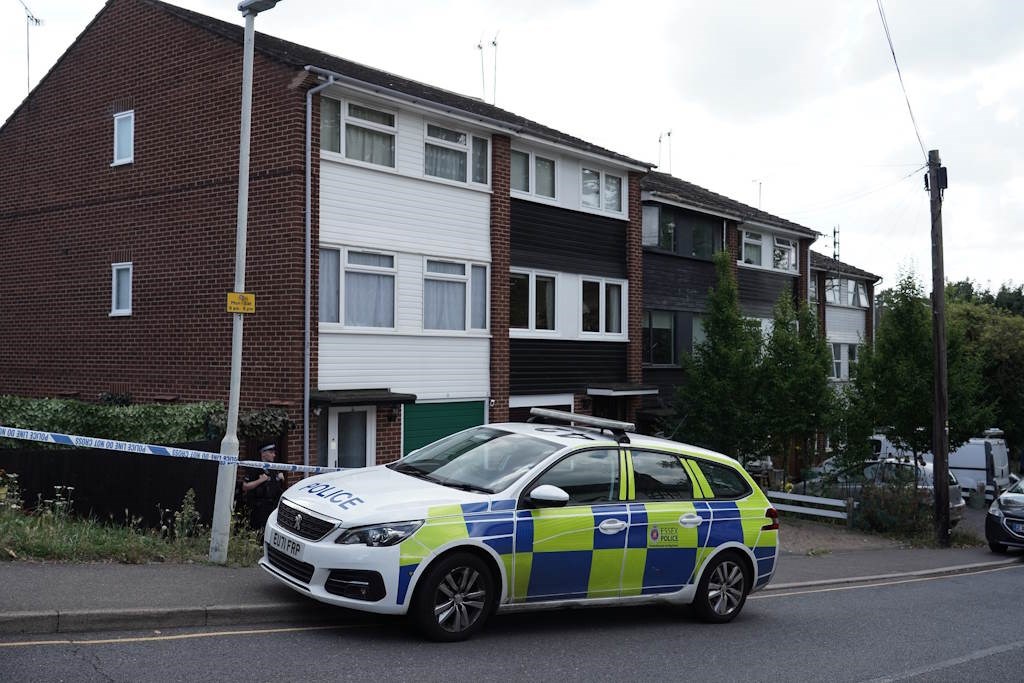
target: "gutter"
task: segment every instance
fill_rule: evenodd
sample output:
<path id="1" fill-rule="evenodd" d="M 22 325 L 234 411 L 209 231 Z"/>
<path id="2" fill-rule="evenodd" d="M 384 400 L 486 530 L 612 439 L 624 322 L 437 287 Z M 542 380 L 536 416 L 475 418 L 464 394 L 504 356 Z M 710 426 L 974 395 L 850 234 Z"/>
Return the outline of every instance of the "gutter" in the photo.
<path id="1" fill-rule="evenodd" d="M 313 96 L 334 83 L 334 77 L 329 75 L 327 81 L 308 90 L 306 97 L 305 184 L 305 269 L 304 332 L 304 376 L 303 399 L 303 465 L 308 466 L 310 462 L 309 441 L 311 339 L 311 216 L 312 195 L 311 176 L 312 154 L 311 148 L 312 140 L 312 106 Z"/>

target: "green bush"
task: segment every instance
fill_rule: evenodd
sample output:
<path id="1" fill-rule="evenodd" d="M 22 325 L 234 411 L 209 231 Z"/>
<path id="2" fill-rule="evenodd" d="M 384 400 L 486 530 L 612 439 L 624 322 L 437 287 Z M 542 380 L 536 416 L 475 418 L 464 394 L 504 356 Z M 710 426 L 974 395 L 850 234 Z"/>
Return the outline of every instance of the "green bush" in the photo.
<path id="1" fill-rule="evenodd" d="M 0 395 L 0 425 L 11 427 L 125 441 L 162 444 L 181 443 L 215 438 L 219 433 L 217 425 L 223 422 L 224 406 L 216 402 L 204 402 L 188 404 L 150 404 L 128 405 L 98 404 L 68 399 L 39 399 Z M 24 447 L 25 441 L 4 439 L 0 441 L 0 447 Z"/>
<path id="2" fill-rule="evenodd" d="M 855 525 L 865 530 L 908 535 L 927 533 L 931 524 L 930 509 L 914 486 L 864 485 L 855 520 Z"/>

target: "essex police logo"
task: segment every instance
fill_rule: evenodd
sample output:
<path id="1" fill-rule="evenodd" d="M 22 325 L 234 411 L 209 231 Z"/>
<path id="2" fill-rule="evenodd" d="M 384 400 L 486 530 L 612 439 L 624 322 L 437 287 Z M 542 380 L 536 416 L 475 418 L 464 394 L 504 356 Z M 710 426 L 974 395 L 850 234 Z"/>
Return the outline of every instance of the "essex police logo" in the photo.
<path id="1" fill-rule="evenodd" d="M 651 525 L 649 535 L 649 547 L 678 546 L 679 542 L 679 528 L 676 526 L 661 526 Z"/>

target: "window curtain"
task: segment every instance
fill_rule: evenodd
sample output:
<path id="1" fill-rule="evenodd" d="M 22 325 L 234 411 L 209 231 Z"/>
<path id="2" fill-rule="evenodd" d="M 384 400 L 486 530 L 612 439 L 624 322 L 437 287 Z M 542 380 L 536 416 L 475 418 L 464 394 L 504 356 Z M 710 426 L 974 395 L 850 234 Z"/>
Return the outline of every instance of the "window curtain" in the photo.
<path id="1" fill-rule="evenodd" d="M 347 272 L 345 276 L 345 325 L 372 327 L 394 327 L 394 276 L 355 272 Z"/>
<path id="2" fill-rule="evenodd" d="M 529 175 L 529 155 L 525 153 L 512 150 L 510 157 L 510 180 L 512 189 L 525 192 L 529 192 L 530 188 Z"/>
<path id="3" fill-rule="evenodd" d="M 467 157 L 466 152 L 438 146 L 427 143 L 425 147 L 425 171 L 426 175 L 464 182 L 466 181 L 467 167 Z"/>
<path id="4" fill-rule="evenodd" d="M 600 172 L 584 168 L 582 171 L 582 205 L 586 207 L 595 208 L 600 208 Z"/>
<path id="5" fill-rule="evenodd" d="M 424 302 L 424 329 L 464 330 L 466 314 L 466 286 L 464 282 L 441 281 L 427 279 L 425 283 Z"/>
<path id="6" fill-rule="evenodd" d="M 604 208 L 607 210 L 622 211 L 622 198 L 621 194 L 622 184 L 622 179 L 616 176 L 605 175 L 604 202 Z"/>
<path id="7" fill-rule="evenodd" d="M 394 135 L 372 130 L 349 124 L 346 127 L 346 157 L 351 159 L 379 165 L 394 167 L 395 163 L 394 158 L 395 150 Z"/>
<path id="8" fill-rule="evenodd" d="M 555 329 L 555 279 L 551 277 L 537 276 L 535 284 L 535 329 L 542 329 L 551 330 Z"/>
<path id="9" fill-rule="evenodd" d="M 488 161 L 489 157 L 488 150 L 489 145 L 488 140 L 481 138 L 473 137 L 473 159 L 472 163 L 473 169 L 473 182 L 485 184 L 488 182 Z"/>
<path id="10" fill-rule="evenodd" d="M 333 152 L 340 152 L 340 133 L 341 105 L 339 101 L 324 97 L 321 100 L 321 128 L 320 133 L 321 149 Z"/>
<path id="11" fill-rule="evenodd" d="M 471 291 L 472 295 L 471 326 L 475 329 L 486 329 L 487 312 L 487 293 L 486 268 L 481 266 L 473 266 L 472 270 Z"/>
<path id="12" fill-rule="evenodd" d="M 621 285 L 615 284 L 606 284 L 606 318 L 605 333 L 622 333 L 621 308 L 621 295 L 622 289 Z"/>
<path id="13" fill-rule="evenodd" d="M 536 194 L 548 197 L 555 197 L 555 165 L 554 161 L 539 157 L 535 157 L 535 190 Z"/>
<path id="14" fill-rule="evenodd" d="M 319 322 L 340 322 L 339 279 L 340 251 L 333 249 L 320 249 L 319 281 Z"/>

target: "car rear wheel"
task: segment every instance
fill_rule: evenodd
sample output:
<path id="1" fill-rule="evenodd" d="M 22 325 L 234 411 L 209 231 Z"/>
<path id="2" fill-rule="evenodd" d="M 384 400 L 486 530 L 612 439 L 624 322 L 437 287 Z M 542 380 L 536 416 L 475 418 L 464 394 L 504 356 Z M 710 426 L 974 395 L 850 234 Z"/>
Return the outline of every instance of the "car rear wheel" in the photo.
<path id="1" fill-rule="evenodd" d="M 749 593 L 752 580 L 746 564 L 739 555 L 733 552 L 726 552 L 715 557 L 705 571 L 700 581 L 693 604 L 697 615 L 706 622 L 717 623 L 729 622 L 739 614 Z"/>
<path id="2" fill-rule="evenodd" d="M 480 630 L 494 609 L 496 596 L 495 582 L 492 571 L 482 559 L 470 553 L 456 553 L 441 559 L 429 567 L 419 584 L 411 611 L 411 617 L 418 628 L 427 637 L 435 641 L 452 642 L 467 639 Z"/>
<path id="3" fill-rule="evenodd" d="M 1008 551 L 1008 547 L 1004 544 L 993 541 L 989 541 L 988 544 L 992 552 L 1000 554 L 1006 554 Z"/>

